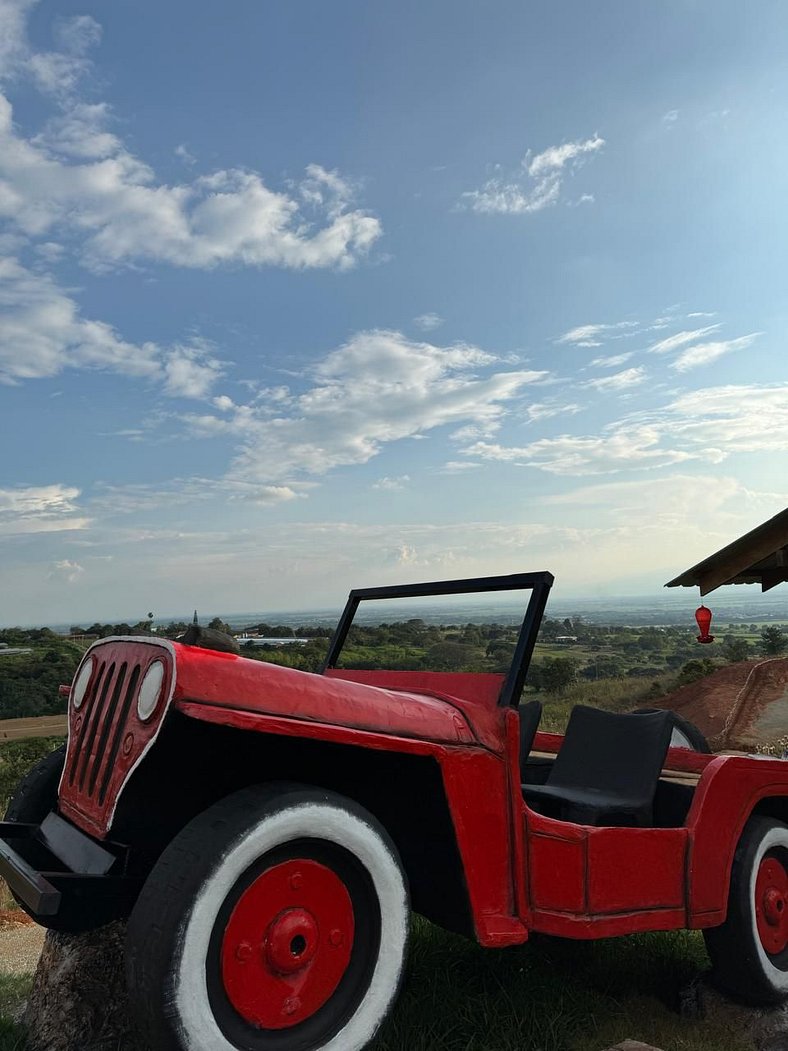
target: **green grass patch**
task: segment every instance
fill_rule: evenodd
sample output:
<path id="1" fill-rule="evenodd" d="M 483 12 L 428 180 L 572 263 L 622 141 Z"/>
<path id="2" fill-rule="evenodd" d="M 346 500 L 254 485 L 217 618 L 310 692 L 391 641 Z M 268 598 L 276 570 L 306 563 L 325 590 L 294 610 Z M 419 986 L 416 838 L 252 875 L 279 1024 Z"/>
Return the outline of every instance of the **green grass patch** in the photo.
<path id="1" fill-rule="evenodd" d="M 486 950 L 417 919 L 406 982 L 398 1006 L 373 1046 L 376 1051 L 598 1051 L 630 1036 L 668 1051 L 746 1051 L 747 1043 L 720 1023 L 682 1021 L 676 1011 L 679 988 L 709 967 L 701 935 L 694 933 L 649 934 L 590 942 L 573 942 L 536 936 L 527 945 L 500 951 Z"/>
<path id="2" fill-rule="evenodd" d="M 25 1040 L 23 1027 L 12 1020 L 20 1011 L 29 992 L 32 982 L 32 975 L 0 975 L 0 1051 L 23 1051 Z"/>

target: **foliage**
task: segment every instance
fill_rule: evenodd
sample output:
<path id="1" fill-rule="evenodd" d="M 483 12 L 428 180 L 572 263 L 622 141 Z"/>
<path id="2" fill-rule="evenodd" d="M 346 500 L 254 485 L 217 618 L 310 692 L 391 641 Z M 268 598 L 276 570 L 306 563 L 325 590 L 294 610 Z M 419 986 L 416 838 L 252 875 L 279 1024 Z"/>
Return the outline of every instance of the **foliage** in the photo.
<path id="1" fill-rule="evenodd" d="M 738 637 L 734 635 L 726 635 L 723 640 L 722 654 L 725 660 L 731 663 L 735 663 L 746 660 L 751 656 L 751 648 L 749 643 L 746 639 Z"/>
<path id="2" fill-rule="evenodd" d="M 531 683 L 537 688 L 550 695 L 563 695 L 577 680 L 576 662 L 570 658 L 555 657 L 546 659 L 540 664 L 534 666 L 530 679 Z"/>
<path id="3" fill-rule="evenodd" d="M 0 719 L 44 715 L 59 714 L 66 711 L 67 703 L 58 693 L 59 684 L 71 682 L 81 655 L 80 649 L 72 644 L 56 639 L 34 644 L 30 653 L 4 655 L 0 657 Z"/>
<path id="4" fill-rule="evenodd" d="M 0 743 L 0 815 L 4 814 L 10 799 L 17 785 L 28 772 L 37 762 L 63 743 L 63 737 L 51 737 L 49 738 L 31 738 Z"/>
<path id="5" fill-rule="evenodd" d="M 717 666 L 712 659 L 708 658 L 690 660 L 684 664 L 676 681 L 677 686 L 682 686 L 691 684 L 709 675 L 716 670 Z"/>
<path id="6" fill-rule="evenodd" d="M 761 631 L 760 636 L 760 646 L 763 654 L 769 656 L 778 656 L 785 652 L 788 645 L 788 636 L 778 626 L 768 626 Z"/>

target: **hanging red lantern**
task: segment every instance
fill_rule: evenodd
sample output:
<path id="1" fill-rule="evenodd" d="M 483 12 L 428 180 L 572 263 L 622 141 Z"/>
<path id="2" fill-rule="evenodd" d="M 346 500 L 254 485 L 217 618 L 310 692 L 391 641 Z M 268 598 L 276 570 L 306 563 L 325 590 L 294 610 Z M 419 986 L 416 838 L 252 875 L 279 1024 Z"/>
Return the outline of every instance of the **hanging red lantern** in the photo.
<path id="1" fill-rule="evenodd" d="M 715 637 L 709 634 L 709 630 L 712 619 L 712 612 L 705 605 L 701 605 L 694 615 L 701 633 L 697 637 L 698 642 L 704 644 L 712 643 Z"/>

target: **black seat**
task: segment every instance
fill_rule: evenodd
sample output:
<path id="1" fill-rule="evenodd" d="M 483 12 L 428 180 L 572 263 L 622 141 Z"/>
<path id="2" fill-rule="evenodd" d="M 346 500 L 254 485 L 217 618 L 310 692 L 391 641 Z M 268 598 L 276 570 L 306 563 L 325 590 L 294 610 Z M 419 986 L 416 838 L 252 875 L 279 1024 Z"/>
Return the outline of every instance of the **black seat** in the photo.
<path id="1" fill-rule="evenodd" d="M 543 709 L 542 703 L 537 700 L 533 700 L 520 706 L 518 710 L 520 723 L 520 771 L 521 781 L 526 781 L 526 763 L 531 750 L 541 717 Z"/>
<path id="2" fill-rule="evenodd" d="M 549 812 L 557 811 L 561 819 L 581 824 L 647 827 L 653 825 L 653 800 L 670 741 L 672 729 L 671 712 L 664 711 L 647 714 L 615 714 L 584 706 L 576 706 L 571 713 L 562 746 L 544 785 L 522 785 L 525 800 L 546 804 Z"/>

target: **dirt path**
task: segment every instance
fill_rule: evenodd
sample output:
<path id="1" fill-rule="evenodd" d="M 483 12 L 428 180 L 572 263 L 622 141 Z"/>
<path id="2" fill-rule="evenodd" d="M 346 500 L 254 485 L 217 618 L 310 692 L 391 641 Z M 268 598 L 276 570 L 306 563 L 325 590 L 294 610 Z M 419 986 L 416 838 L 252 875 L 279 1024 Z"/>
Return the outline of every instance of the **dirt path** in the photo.
<path id="1" fill-rule="evenodd" d="M 35 971 L 42 949 L 46 933 L 45 929 L 32 922 L 24 913 L 9 910 L 0 912 L 0 974 L 27 974 Z"/>

